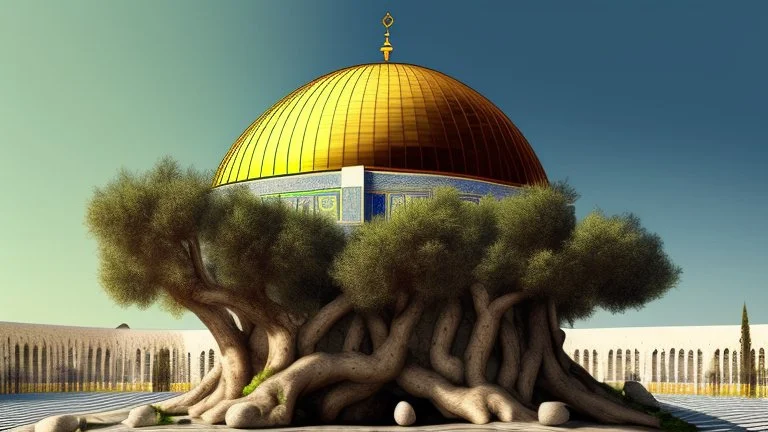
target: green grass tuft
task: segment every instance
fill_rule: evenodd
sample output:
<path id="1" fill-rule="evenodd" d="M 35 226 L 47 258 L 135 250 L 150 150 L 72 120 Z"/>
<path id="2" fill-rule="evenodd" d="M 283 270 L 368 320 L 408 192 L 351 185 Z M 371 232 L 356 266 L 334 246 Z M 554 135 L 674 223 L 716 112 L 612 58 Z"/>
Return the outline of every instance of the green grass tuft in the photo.
<path id="1" fill-rule="evenodd" d="M 274 372 L 270 368 L 266 368 L 254 376 L 251 382 L 243 388 L 242 395 L 247 396 L 250 394 L 260 385 L 267 379 L 272 376 Z"/>
<path id="2" fill-rule="evenodd" d="M 158 421 L 157 425 L 168 425 L 176 423 L 172 419 L 171 415 L 164 411 L 159 407 L 154 405 L 152 405 L 152 407 L 155 411 L 157 416 Z"/>
<path id="3" fill-rule="evenodd" d="M 611 391 L 621 398 L 632 408 L 636 410 L 641 411 L 659 418 L 661 422 L 660 426 L 662 431 L 673 432 L 694 432 L 699 429 L 694 425 L 676 417 L 670 413 L 655 407 L 646 406 L 633 401 L 626 396 L 623 391 L 623 387 L 616 384 L 612 385 L 601 381 L 600 385 L 607 390 Z"/>
<path id="4" fill-rule="evenodd" d="M 656 413 L 650 413 L 661 420 L 661 428 L 663 431 L 674 432 L 693 432 L 698 431 L 698 428 L 694 425 L 687 422 L 674 416 L 668 412 L 662 411 L 657 411 Z"/>

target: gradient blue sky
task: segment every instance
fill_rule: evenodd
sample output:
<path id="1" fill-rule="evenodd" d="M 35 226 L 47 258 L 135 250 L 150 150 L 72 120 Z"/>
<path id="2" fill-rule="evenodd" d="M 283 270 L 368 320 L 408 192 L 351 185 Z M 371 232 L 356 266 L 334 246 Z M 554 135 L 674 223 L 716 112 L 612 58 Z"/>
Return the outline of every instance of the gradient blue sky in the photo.
<path id="1" fill-rule="evenodd" d="M 768 244 L 766 187 L 768 183 L 768 56 L 768 1 L 538 1 L 534 2 L 368 1 L 21 1 L 0 0 L 0 181 L 3 197 L 0 213 L 0 321 L 113 327 L 125 321 L 135 328 L 204 328 L 191 313 L 178 321 L 156 309 L 116 308 L 98 285 L 96 246 L 83 225 L 85 206 L 95 187 L 106 184 L 121 166 L 145 171 L 166 154 L 187 165 L 214 170 L 236 137 L 269 106 L 294 89 L 320 75 L 353 64 L 379 61 L 383 30 L 378 21 L 388 9 L 396 17 L 392 31 L 393 61 L 413 63 L 437 69 L 470 85 L 495 102 L 528 137 L 551 179 L 566 179 L 583 194 L 576 211 L 580 217 L 597 206 L 610 213 L 635 212 L 649 229 L 663 236 L 668 253 L 685 270 L 680 286 L 641 310 L 618 315 L 600 312 L 575 327 L 739 324 L 742 302 L 747 301 L 752 323 L 768 323 Z"/>

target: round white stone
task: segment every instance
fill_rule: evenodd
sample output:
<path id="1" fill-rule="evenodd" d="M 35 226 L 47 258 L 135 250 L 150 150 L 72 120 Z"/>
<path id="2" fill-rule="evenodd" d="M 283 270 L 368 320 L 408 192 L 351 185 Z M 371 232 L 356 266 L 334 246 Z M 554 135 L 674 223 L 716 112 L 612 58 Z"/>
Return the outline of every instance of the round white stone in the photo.
<path id="1" fill-rule="evenodd" d="M 36 423 L 34 429 L 35 432 L 73 432 L 77 430 L 79 426 L 79 420 L 75 416 L 69 415 L 60 415 L 48 417 Z"/>
<path id="2" fill-rule="evenodd" d="M 131 410 L 127 419 L 122 422 L 124 424 L 130 427 L 138 427 L 153 426 L 157 424 L 157 414 L 154 408 L 150 405 L 144 405 Z"/>
<path id="3" fill-rule="evenodd" d="M 569 419 L 569 412 L 564 403 L 560 402 L 544 402 L 539 406 L 538 413 L 538 422 L 543 425 L 556 426 L 566 423 Z"/>
<path id="4" fill-rule="evenodd" d="M 397 424 L 401 426 L 408 426 L 413 424 L 416 420 L 416 415 L 414 409 L 408 402 L 402 401 L 397 404 L 394 413 L 394 418 Z"/>

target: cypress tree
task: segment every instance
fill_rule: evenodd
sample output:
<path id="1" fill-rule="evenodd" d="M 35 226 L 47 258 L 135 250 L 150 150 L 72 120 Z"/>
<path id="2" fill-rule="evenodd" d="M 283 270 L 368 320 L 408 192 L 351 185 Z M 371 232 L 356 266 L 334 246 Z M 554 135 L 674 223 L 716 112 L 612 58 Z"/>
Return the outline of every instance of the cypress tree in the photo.
<path id="1" fill-rule="evenodd" d="M 741 343 L 740 374 L 740 381 L 742 385 L 742 389 L 741 393 L 745 395 L 747 394 L 752 395 L 755 390 L 751 385 L 748 391 L 745 385 L 752 384 L 753 371 L 754 367 L 751 352 L 751 343 L 750 330 L 746 305 L 745 302 L 743 306 L 740 345 Z"/>

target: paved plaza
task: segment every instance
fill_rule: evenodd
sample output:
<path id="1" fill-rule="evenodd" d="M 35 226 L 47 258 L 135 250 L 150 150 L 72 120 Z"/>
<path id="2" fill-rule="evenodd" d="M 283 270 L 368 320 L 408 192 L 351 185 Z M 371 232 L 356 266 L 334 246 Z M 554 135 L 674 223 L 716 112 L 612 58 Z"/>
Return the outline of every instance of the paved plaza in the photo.
<path id="1" fill-rule="evenodd" d="M 155 393 L 137 392 L 133 393 L 55 393 L 0 395 L 0 430 L 11 429 L 15 432 L 32 432 L 34 422 L 51 415 L 70 413 L 105 413 L 89 417 L 89 421 L 108 423 L 119 421 L 127 415 L 126 408 L 160 401 L 172 397 L 176 393 Z M 703 431 L 768 431 L 768 399 L 752 399 L 732 397 L 718 397 L 679 395 L 655 395 L 673 414 L 697 426 Z M 576 429 L 582 432 L 599 431 L 605 432 L 618 431 L 646 431 L 646 428 L 634 428 L 600 427 L 571 421 L 562 428 L 550 427 L 527 423 L 496 423 L 479 426 L 464 424 L 439 425 L 407 428 L 422 431 L 459 431 L 463 430 L 482 431 L 559 431 Z M 184 426 L 177 425 L 142 428 L 146 432 L 167 432 L 174 429 L 213 430 L 220 431 L 230 429 L 223 425 L 211 426 L 195 422 Z M 305 428 L 287 428 L 278 430 L 306 431 L 311 430 L 388 431 L 403 431 L 402 427 L 348 427 L 328 426 Z M 124 432 L 131 429 L 121 425 L 103 428 L 112 432 Z"/>

